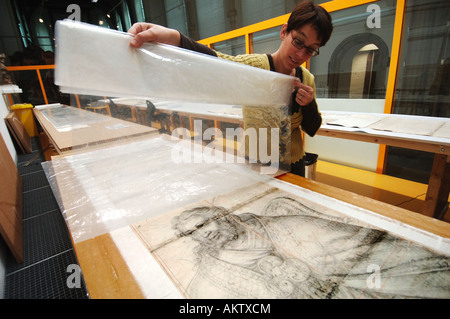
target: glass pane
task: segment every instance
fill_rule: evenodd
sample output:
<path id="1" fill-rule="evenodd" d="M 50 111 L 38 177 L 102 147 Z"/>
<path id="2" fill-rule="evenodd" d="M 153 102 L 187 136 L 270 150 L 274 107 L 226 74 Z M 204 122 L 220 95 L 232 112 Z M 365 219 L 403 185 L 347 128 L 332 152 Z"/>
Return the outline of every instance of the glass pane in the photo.
<path id="1" fill-rule="evenodd" d="M 402 52 L 395 100 L 394 113 L 401 114 L 408 114 L 443 117 L 450 117 L 449 73 L 450 59 L 450 26 L 449 22 L 450 10 L 450 2 L 446 0 L 439 0 L 431 2 L 426 0 L 413 0 L 407 2 Z"/>
<path id="2" fill-rule="evenodd" d="M 366 4 L 331 13 L 334 29 L 330 39 L 326 45 L 320 49 L 320 55 L 310 60 L 310 68 L 316 79 L 317 97 L 324 98 L 331 98 L 370 99 L 385 98 L 389 66 L 389 62 L 393 32 L 396 2 L 391 0 L 379 1 L 374 4 Z M 372 5 L 376 7 L 368 7 Z"/>
<path id="3" fill-rule="evenodd" d="M 450 13 L 450 2 L 446 0 L 439 0 L 431 2 L 426 0 L 407 0 L 402 50 L 393 113 L 440 117 L 450 117 L 449 75 L 450 57 L 449 41 L 450 35 L 450 26 L 448 20 Z M 389 147 L 385 173 L 391 175 L 424 183 L 428 183 L 434 157 L 432 153 L 422 152 L 399 148 Z"/>
<path id="4" fill-rule="evenodd" d="M 245 38 L 244 36 L 232 39 L 214 44 L 214 48 L 215 50 L 225 54 L 234 55 L 244 54 L 246 53 L 245 42 Z"/>
<path id="5" fill-rule="evenodd" d="M 197 17 L 199 37 L 200 39 L 204 39 L 213 36 L 223 33 L 227 31 L 225 24 L 226 24 L 226 16 L 224 13 L 224 1 L 197 0 L 196 3 Z"/>
<path id="6" fill-rule="evenodd" d="M 125 2 L 123 2 L 122 5 L 122 12 L 124 19 L 124 26 L 125 31 L 131 28 L 132 24 L 131 21 L 130 12 L 128 6 L 129 5 Z"/>
<path id="7" fill-rule="evenodd" d="M 272 53 L 277 51 L 280 45 L 280 36 L 281 26 L 254 33 L 253 36 L 253 41 L 254 53 Z"/>
<path id="8" fill-rule="evenodd" d="M 134 0 L 134 7 L 137 21 L 135 22 L 142 22 L 146 21 L 145 18 L 145 14 L 142 0 Z"/>
<path id="9" fill-rule="evenodd" d="M 175 29 L 185 34 L 189 34 L 187 29 L 186 14 L 184 5 L 183 1 L 177 0 L 165 0 L 165 11 L 167 23 L 167 27 Z"/>
<path id="10" fill-rule="evenodd" d="M 199 38 L 202 39 L 223 33 L 279 16 L 289 13 L 295 6 L 298 1 L 292 0 L 244 0 L 227 1 L 219 0 L 195 0 L 196 6 L 198 25 Z"/>
<path id="11" fill-rule="evenodd" d="M 237 17 L 242 16 L 242 26 L 246 26 L 289 13 L 290 13 L 295 6 L 295 1 L 275 0 L 247 0 L 243 1 L 236 1 L 236 3 L 241 4 L 235 7 L 235 10 L 237 10 Z"/>
<path id="12" fill-rule="evenodd" d="M 42 92 L 37 74 L 35 70 L 26 70 L 24 71 L 16 71 L 10 72 L 13 78 L 15 84 L 16 84 L 22 89 L 22 93 L 19 94 L 21 103 L 29 103 L 35 105 L 45 104 L 45 101 Z"/>

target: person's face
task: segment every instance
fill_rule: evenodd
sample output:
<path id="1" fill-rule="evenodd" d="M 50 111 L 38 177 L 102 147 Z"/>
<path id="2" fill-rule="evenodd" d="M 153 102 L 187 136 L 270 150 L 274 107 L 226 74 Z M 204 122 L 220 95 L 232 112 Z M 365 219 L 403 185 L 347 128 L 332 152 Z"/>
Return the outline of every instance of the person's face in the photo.
<path id="1" fill-rule="evenodd" d="M 188 220 L 183 223 L 183 228 L 192 230 L 191 235 L 194 240 L 210 245 L 221 247 L 226 243 L 236 238 L 237 234 L 236 230 L 228 221 L 223 218 L 219 219 L 216 219 L 206 222 L 203 216 L 193 215 Z"/>
<path id="2" fill-rule="evenodd" d="M 313 28 L 311 24 L 307 24 L 296 30 L 293 30 L 288 33 L 286 32 L 287 26 L 286 24 L 282 27 L 281 34 L 281 38 L 282 42 L 280 47 L 282 54 L 282 60 L 283 66 L 287 69 L 293 69 L 297 67 L 307 61 L 312 55 L 309 51 L 318 49 L 321 43 L 318 37 L 317 31 Z M 304 47 L 300 49 L 293 44 L 293 40 L 300 44 L 302 43 Z"/>

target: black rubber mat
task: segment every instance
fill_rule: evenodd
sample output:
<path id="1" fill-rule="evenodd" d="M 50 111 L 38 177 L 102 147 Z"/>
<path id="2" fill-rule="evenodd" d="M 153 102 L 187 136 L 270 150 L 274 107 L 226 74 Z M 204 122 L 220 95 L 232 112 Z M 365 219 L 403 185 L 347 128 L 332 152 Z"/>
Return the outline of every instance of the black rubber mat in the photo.
<path id="1" fill-rule="evenodd" d="M 7 275 L 15 270 L 27 267 L 52 256 L 68 250 L 73 249 L 72 244 L 64 221 L 59 210 L 56 210 L 31 218 L 23 220 L 24 257 L 24 261 L 22 264 L 18 264 L 13 260 L 8 260 L 6 270 Z"/>
<path id="2" fill-rule="evenodd" d="M 45 260 L 39 262 L 30 267 L 26 267 L 20 270 L 7 275 L 7 279 L 5 283 L 5 299 L 83 299 L 88 298 L 87 291 L 82 276 L 79 277 L 79 286 L 77 279 L 75 279 L 76 272 L 67 266 L 77 264 L 73 250 L 68 250 Z"/>
<path id="3" fill-rule="evenodd" d="M 49 186 L 48 181 L 43 170 L 39 170 L 31 173 L 26 174 L 22 176 L 23 186 L 23 191 L 24 193 L 44 187 Z"/>
<path id="4" fill-rule="evenodd" d="M 29 218 L 33 217 L 55 210 L 59 209 L 57 202 L 49 185 L 35 190 L 34 190 L 23 193 L 23 217 L 25 220 Z"/>
<path id="5" fill-rule="evenodd" d="M 19 173 L 21 176 L 25 176 L 27 174 L 42 170 L 42 164 L 41 166 L 42 160 L 38 159 L 34 161 L 26 166 L 24 165 L 28 163 L 27 162 L 19 163 L 17 164 Z"/>
<path id="6" fill-rule="evenodd" d="M 41 155 L 38 140 L 33 137 L 32 142 L 33 154 L 19 155 L 18 164 L 18 170 L 23 180 L 23 226 L 24 262 L 18 265 L 11 253 L 7 253 L 4 299 L 89 299 L 88 292 L 82 275 L 80 271 L 69 233 L 65 222 L 44 172 L 41 163 L 46 160 Z"/>

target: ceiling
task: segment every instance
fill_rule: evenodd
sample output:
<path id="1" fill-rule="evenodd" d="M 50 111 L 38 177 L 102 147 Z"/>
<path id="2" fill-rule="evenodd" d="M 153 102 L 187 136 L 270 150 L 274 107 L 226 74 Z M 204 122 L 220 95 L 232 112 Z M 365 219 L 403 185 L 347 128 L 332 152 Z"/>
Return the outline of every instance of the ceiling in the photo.
<path id="1" fill-rule="evenodd" d="M 42 15 L 47 16 L 51 23 L 53 25 L 56 20 L 67 18 L 72 12 L 71 10 L 67 11 L 69 5 L 74 4 L 79 5 L 81 13 L 82 21 L 89 22 L 96 22 L 94 21 L 89 21 L 92 12 L 102 12 L 105 16 L 120 4 L 124 0 L 97 0 L 96 2 L 91 0 L 10 0 L 16 4 L 18 11 L 22 13 L 25 20 L 30 21 L 37 15 Z"/>

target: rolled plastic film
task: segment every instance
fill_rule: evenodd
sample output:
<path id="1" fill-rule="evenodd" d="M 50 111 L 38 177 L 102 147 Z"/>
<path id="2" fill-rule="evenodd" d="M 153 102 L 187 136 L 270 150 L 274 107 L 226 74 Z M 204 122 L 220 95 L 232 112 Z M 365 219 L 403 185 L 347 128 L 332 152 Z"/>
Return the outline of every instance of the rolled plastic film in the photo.
<path id="1" fill-rule="evenodd" d="M 150 97 L 209 103 L 261 106 L 288 105 L 292 90 L 293 77 L 229 61 L 163 44 L 146 43 L 139 50 L 129 46 L 132 35 L 121 32 L 70 20 L 56 22 L 56 53 L 55 82 L 63 92 L 70 93 L 127 97 Z"/>

